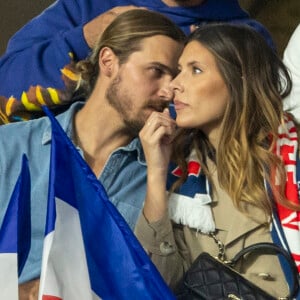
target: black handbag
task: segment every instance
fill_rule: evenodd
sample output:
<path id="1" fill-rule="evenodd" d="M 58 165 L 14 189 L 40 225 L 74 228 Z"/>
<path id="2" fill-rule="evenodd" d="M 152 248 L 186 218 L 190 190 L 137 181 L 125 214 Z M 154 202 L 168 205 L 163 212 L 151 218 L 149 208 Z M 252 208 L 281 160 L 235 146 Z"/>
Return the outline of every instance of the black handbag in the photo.
<path id="1" fill-rule="evenodd" d="M 247 300 L 274 300 L 275 298 L 243 277 L 243 276 L 233 269 L 237 262 L 246 254 L 255 250 L 262 249 L 268 253 L 282 254 L 289 264 L 291 271 L 293 281 L 290 287 L 290 295 L 278 299 L 292 299 L 297 293 L 299 288 L 298 273 L 297 268 L 289 253 L 282 248 L 272 243 L 258 243 L 245 248 L 235 255 L 235 257 L 230 261 L 222 261 L 221 257 L 215 258 L 205 252 L 200 254 L 191 266 L 184 276 L 179 288 L 175 293 L 178 300 L 192 300 L 205 299 L 210 300 L 232 299 L 236 300 L 240 299 Z"/>

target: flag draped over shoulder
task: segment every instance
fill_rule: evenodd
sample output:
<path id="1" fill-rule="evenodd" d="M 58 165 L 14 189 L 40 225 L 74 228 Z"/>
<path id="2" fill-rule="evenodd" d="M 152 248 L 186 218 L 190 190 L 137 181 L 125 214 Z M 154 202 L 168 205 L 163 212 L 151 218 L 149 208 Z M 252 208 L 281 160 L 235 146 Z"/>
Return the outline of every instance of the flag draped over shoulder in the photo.
<path id="1" fill-rule="evenodd" d="M 52 123 L 52 144 L 50 174 L 50 184 L 47 223 L 46 227 L 40 293 L 39 298 L 44 300 L 53 299 L 81 299 L 175 299 L 175 298 L 144 250 L 123 218 L 108 198 L 104 189 L 64 132 L 54 117 L 45 109 Z"/>
<path id="2" fill-rule="evenodd" d="M 22 167 L 9 203 L 0 231 L 0 299 L 4 299 L 15 300 L 19 299 L 18 294 L 18 277 L 21 273 L 29 253 L 31 241 L 30 203 L 30 177 L 27 159 L 25 154 L 22 159 Z"/>

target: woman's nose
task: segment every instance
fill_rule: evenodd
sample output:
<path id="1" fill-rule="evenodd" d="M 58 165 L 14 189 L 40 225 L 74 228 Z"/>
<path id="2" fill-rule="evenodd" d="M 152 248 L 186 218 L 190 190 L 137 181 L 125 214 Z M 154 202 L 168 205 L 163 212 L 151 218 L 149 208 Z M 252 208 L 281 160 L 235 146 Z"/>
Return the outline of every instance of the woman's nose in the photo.
<path id="1" fill-rule="evenodd" d="M 178 76 L 176 76 L 170 83 L 170 87 L 173 91 L 177 90 L 182 92 L 183 90 L 183 86 L 178 79 Z"/>

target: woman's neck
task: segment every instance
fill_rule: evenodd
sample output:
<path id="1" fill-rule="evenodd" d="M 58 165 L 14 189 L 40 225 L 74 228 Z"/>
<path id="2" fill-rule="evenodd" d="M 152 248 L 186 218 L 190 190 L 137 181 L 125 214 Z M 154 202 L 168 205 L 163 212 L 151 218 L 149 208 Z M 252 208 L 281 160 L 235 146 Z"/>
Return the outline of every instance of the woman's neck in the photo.
<path id="1" fill-rule="evenodd" d="M 163 0 L 161 1 L 167 5 L 167 6 L 174 7 L 178 6 L 189 7 L 196 6 L 201 4 L 206 0 Z"/>

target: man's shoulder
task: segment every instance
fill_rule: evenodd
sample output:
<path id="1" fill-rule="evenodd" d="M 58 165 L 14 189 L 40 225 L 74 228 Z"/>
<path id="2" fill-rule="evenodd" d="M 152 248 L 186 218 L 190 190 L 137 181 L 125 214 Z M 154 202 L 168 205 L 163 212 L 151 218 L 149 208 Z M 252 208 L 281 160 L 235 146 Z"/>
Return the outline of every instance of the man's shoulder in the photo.
<path id="1" fill-rule="evenodd" d="M 33 158 L 41 159 L 42 153 L 44 153 L 51 147 L 43 147 L 43 135 L 46 130 L 47 126 L 50 128 L 50 123 L 47 117 L 34 120 L 30 121 L 23 121 L 0 126 L 0 160 L 1 168 L 7 168 L 10 164 L 10 168 L 14 168 L 15 164 L 20 164 L 20 162 L 17 162 L 22 155 L 24 154 Z"/>
<path id="2" fill-rule="evenodd" d="M 15 122 L 3 125 L 0 125 L 0 141 L 4 137 L 10 135 L 14 138 L 18 139 L 22 137 L 27 134 L 34 134 L 38 135 L 42 134 L 46 131 L 51 131 L 51 124 L 50 119 L 46 116 L 35 119 L 26 121 Z M 83 106 L 83 102 L 77 102 L 79 103 L 74 103 L 64 112 L 56 116 L 58 121 L 65 130 L 65 127 L 69 125 L 74 113 Z"/>
<path id="3" fill-rule="evenodd" d="M 50 123 L 49 119 L 46 117 L 42 117 L 37 119 L 27 121 L 23 121 L 1 125 L 0 128 L 0 139 L 1 141 L 4 137 L 9 136 L 13 139 L 22 139 L 26 133 L 38 133 L 43 131 Z"/>

